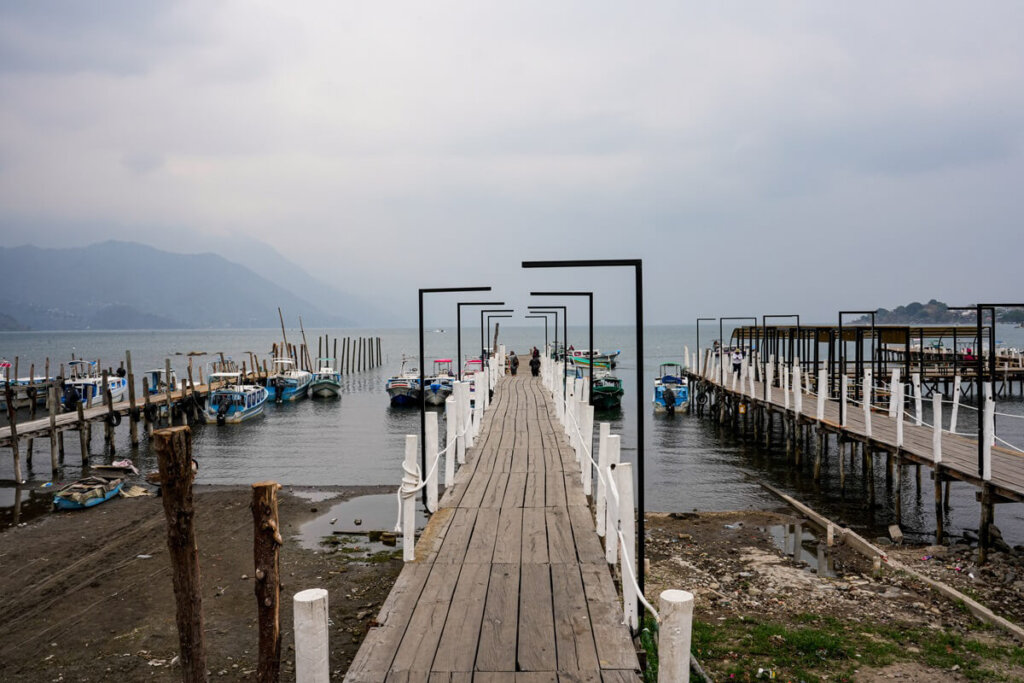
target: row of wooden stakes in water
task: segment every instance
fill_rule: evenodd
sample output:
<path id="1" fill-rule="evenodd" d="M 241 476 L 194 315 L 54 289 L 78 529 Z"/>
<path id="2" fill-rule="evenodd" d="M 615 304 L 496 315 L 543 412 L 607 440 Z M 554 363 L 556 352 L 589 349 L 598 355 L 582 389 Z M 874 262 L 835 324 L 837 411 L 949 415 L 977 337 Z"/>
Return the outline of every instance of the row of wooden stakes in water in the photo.
<path id="1" fill-rule="evenodd" d="M 274 358 L 290 358 L 298 368 L 312 372 L 319 370 L 322 365 L 321 361 L 343 374 L 349 374 L 379 367 L 382 363 L 381 337 L 343 337 L 339 356 L 338 338 L 331 339 L 325 335 L 318 338 L 317 359 L 311 357 L 309 347 L 304 343 L 297 345 L 283 342 L 273 344 L 271 353 Z M 260 365 L 254 355 L 250 354 L 250 366 L 259 371 Z M 264 360 L 262 369 L 265 374 L 268 370 L 268 365 Z"/>

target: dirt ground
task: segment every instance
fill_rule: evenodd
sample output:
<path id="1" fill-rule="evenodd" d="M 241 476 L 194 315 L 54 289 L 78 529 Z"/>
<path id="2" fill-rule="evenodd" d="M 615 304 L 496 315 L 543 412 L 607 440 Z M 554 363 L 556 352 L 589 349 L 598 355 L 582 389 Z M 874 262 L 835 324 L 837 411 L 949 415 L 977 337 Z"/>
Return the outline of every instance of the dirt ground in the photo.
<path id="1" fill-rule="evenodd" d="M 85 511 L 52 513 L 0 534 L 0 681 L 33 681 L 180 680 L 180 670 L 173 663 L 178 652 L 175 607 L 166 541 L 166 525 L 160 498 L 117 499 Z M 392 492 L 394 487 L 325 487 L 317 490 L 336 498 L 314 502 L 283 488 L 279 495 L 279 514 L 285 543 L 280 553 L 281 575 L 282 680 L 294 680 L 291 595 L 306 588 L 319 587 L 329 589 L 332 673 L 340 680 L 402 567 L 402 561 L 382 552 L 373 562 L 357 560 L 333 546 L 317 551 L 304 549 L 292 537 L 303 522 L 325 512 L 334 503 L 354 495 Z M 208 661 L 211 679 L 251 680 L 256 665 L 256 607 L 254 594 L 251 490 L 247 487 L 199 487 L 195 499 Z"/>
<path id="2" fill-rule="evenodd" d="M 961 606 L 942 597 L 908 575 L 885 569 L 876 575 L 870 560 L 841 545 L 831 550 L 832 576 L 819 576 L 809 565 L 817 564 L 817 540 L 805 539 L 805 561 L 795 561 L 774 538 L 798 518 L 770 512 L 743 511 L 719 513 L 648 514 L 648 555 L 651 561 L 646 594 L 656 597 L 662 589 L 679 588 L 695 593 L 694 653 L 715 681 L 781 680 L 884 681 L 897 679 L 917 681 L 1024 681 L 1024 648 L 1000 630 L 980 623 Z M 993 600 L 988 606 L 1013 621 L 1024 600 L 1015 577 L 1018 557 L 1004 553 L 981 576 L 989 577 Z M 899 551 L 906 558 L 918 557 L 917 564 L 932 566 L 936 573 L 963 574 L 945 566 L 969 566 L 952 551 L 907 548 Z"/>

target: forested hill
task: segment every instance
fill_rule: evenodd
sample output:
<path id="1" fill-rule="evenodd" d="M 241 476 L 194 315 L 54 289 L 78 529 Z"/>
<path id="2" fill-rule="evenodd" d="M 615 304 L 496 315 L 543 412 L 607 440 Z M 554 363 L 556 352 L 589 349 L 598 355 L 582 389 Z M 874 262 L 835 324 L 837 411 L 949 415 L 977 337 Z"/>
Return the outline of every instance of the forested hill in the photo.
<path id="1" fill-rule="evenodd" d="M 965 324 L 974 324 L 976 317 L 973 310 L 950 310 L 946 303 L 933 299 L 925 304 L 914 302 L 899 306 L 892 310 L 881 308 L 877 309 L 875 316 L 875 324 L 916 324 L 920 325 Z M 999 322 L 1008 323 L 1017 323 L 1024 322 L 1024 310 L 997 309 L 997 318 Z M 868 315 L 858 319 L 857 324 L 868 324 L 872 321 Z"/>

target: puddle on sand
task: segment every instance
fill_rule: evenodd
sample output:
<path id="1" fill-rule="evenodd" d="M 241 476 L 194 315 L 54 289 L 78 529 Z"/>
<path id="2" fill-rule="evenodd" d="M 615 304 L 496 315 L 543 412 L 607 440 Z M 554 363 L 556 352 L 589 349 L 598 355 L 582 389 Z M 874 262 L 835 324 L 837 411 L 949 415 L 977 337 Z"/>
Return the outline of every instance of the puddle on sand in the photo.
<path id="1" fill-rule="evenodd" d="M 28 523 L 34 519 L 50 513 L 53 509 L 53 498 L 58 486 L 48 486 L 30 483 L 22 486 L 0 486 L 0 531 L 22 524 Z"/>
<path id="2" fill-rule="evenodd" d="M 804 562 L 809 568 L 820 576 L 829 577 L 835 576 L 832 556 L 823 538 L 819 538 L 811 526 L 794 521 L 794 523 L 761 527 L 761 531 L 766 532 L 776 546 L 784 553 L 794 558 L 795 562 Z"/>
<path id="3" fill-rule="evenodd" d="M 336 504 L 321 515 L 301 526 L 296 537 L 303 548 L 325 552 L 339 552 L 352 559 L 365 559 L 377 553 L 401 550 L 401 536 L 397 545 L 387 545 L 378 541 L 370 542 L 367 535 L 371 532 L 390 532 L 394 529 L 398 511 L 397 496 L 393 493 L 356 497 Z M 421 507 L 417 506 L 416 523 L 418 529 L 426 524 L 426 517 Z"/>
<path id="4" fill-rule="evenodd" d="M 340 493 L 335 491 L 311 489 L 291 489 L 289 492 L 293 495 L 312 502 L 320 502 L 338 497 Z"/>

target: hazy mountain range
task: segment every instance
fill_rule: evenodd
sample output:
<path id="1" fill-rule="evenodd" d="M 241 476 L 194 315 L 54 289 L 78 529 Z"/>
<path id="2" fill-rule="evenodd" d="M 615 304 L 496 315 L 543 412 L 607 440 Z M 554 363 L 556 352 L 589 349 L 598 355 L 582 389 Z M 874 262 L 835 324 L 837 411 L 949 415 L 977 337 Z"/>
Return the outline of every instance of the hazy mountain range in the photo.
<path id="1" fill-rule="evenodd" d="M 277 326 L 277 306 L 284 310 L 289 325 L 300 315 L 306 325 L 344 327 L 379 323 L 366 317 L 371 305 L 323 284 L 267 246 L 260 255 L 259 263 L 236 263 L 216 254 L 178 254 L 131 242 L 110 241 L 83 247 L 57 249 L 26 246 L 0 249 L 0 271 L 5 275 L 0 295 L 0 329 L 120 329 L 253 328 Z"/>

